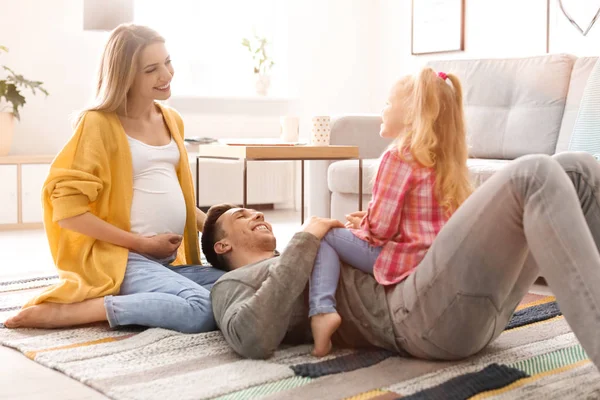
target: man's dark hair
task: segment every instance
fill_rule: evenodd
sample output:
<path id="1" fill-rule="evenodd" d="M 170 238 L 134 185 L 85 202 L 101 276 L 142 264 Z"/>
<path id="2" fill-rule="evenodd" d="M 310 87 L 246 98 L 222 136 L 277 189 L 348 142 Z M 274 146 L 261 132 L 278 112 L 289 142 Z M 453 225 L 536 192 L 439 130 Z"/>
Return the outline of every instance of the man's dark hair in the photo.
<path id="1" fill-rule="evenodd" d="M 221 228 L 221 224 L 217 222 L 222 215 L 229 210 L 238 207 L 231 204 L 220 204 L 212 206 L 208 211 L 204 225 L 201 240 L 202 251 L 206 257 L 207 261 L 214 267 L 221 270 L 228 271 L 231 269 L 226 259 L 225 255 L 216 253 L 214 249 L 214 244 L 225 237 L 225 233 Z"/>

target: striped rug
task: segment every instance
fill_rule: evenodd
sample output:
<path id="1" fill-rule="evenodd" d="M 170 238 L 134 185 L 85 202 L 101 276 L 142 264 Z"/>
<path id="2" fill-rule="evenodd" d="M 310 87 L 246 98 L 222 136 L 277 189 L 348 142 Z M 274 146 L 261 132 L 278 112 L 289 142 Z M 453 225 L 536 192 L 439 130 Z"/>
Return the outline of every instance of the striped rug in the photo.
<path id="1" fill-rule="evenodd" d="M 398 357 L 388 351 L 336 349 L 330 356 L 320 359 L 311 358 L 309 345 L 280 348 L 271 359 L 264 361 L 242 359 L 232 352 L 219 332 L 190 335 L 162 329 L 132 330 L 110 330 L 106 323 L 73 329 L 49 330 L 16 330 L 0 329 L 0 343 L 18 350 L 31 359 L 45 366 L 59 371 L 95 389 L 112 399 L 125 400 L 182 399 L 346 399 L 358 400 L 375 399 L 573 399 L 600 398 L 600 374 L 589 360 L 562 316 L 553 297 L 530 294 L 525 298 L 505 332 L 492 344 L 478 355 L 462 362 L 430 362 Z M 30 295 L 40 290 L 21 283 L 20 290 L 0 292 L 1 303 L 7 310 L 23 300 L 24 289 Z M 0 322 L 15 310 L 0 311 Z"/>

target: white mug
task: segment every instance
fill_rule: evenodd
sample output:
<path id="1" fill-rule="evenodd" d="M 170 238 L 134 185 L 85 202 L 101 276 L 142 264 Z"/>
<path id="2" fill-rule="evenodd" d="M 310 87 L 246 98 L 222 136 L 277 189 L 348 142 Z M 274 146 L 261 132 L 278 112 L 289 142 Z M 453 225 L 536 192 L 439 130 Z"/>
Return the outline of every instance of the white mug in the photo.
<path id="1" fill-rule="evenodd" d="M 299 118 L 291 116 L 281 116 L 280 119 L 280 130 L 281 134 L 280 137 L 282 141 L 287 142 L 298 142 L 299 138 Z"/>
<path id="2" fill-rule="evenodd" d="M 328 146 L 330 143 L 330 132 L 331 134 L 330 120 L 331 120 L 329 116 L 316 116 L 312 118 L 311 139 L 311 145 L 316 146 Z"/>

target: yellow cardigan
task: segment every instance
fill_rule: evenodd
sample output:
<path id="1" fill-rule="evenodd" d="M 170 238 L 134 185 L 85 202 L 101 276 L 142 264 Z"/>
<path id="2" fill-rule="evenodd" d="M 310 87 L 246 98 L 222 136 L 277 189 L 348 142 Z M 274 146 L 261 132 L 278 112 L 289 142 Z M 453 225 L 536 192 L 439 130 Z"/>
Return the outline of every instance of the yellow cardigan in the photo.
<path id="1" fill-rule="evenodd" d="M 116 113 L 108 113 L 93 111 L 87 113 L 77 127 L 73 136 L 52 163 L 49 175 L 44 185 L 42 197 L 44 212 L 44 224 L 52 255 L 61 280 L 58 284 L 49 288 L 27 303 L 26 307 L 44 302 L 71 303 L 118 293 L 124 277 L 128 255 L 128 249 L 95 239 L 60 227 L 57 221 L 90 212 L 107 222 L 125 231 L 130 231 L 130 212 L 133 195 L 133 175 L 131 154 L 125 132 Z M 176 111 L 157 103 L 181 154 L 177 173 L 186 204 L 187 216 L 183 241 L 174 264 L 200 264 L 199 250 L 192 177 L 183 139 L 184 132 L 182 119 Z"/>

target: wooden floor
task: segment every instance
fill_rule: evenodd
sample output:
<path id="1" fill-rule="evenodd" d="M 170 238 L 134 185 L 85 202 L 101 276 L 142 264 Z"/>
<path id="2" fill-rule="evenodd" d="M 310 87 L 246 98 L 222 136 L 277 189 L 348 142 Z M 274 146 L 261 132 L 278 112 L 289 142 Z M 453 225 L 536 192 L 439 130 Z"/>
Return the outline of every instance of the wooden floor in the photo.
<path id="1" fill-rule="evenodd" d="M 107 399 L 107 397 L 59 372 L 42 366 L 27 358 L 20 352 L 1 346 L 0 347 L 0 399 L 53 400 L 88 400 Z"/>
<path id="2" fill-rule="evenodd" d="M 42 366 L 29 359 L 16 350 L 0 346 L 0 399 L 53 400 L 86 400 L 107 399 L 107 397 L 59 372 Z M 10 280 L 29 277 L 54 274 L 55 272 L 44 232 L 41 230 L 27 231 L 0 232 L 0 252 L 5 259 L 0 265 L 0 281 Z"/>

